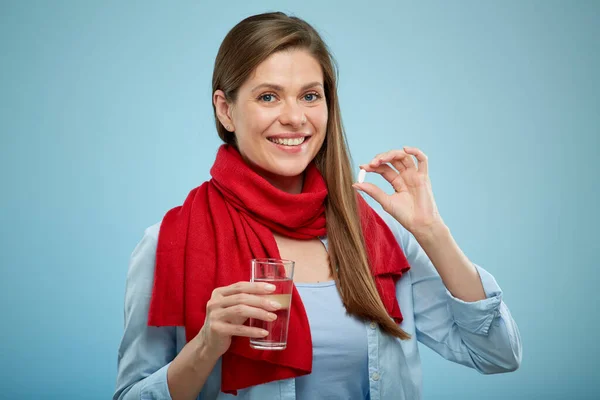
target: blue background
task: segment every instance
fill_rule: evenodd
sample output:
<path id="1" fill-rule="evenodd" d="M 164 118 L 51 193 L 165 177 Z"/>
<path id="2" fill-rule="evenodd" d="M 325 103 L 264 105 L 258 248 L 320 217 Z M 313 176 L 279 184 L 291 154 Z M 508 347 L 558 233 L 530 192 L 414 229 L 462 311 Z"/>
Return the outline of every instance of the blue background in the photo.
<path id="1" fill-rule="evenodd" d="M 261 1 L 259 5 L 243 1 L 208 2 L 192 1 L 4 1 L 0 1 L 0 271 L 0 397 L 8 399 L 108 399 L 114 390 L 117 350 L 122 330 L 124 288 L 129 256 L 147 226 L 159 221 L 168 209 L 181 203 L 190 189 L 206 180 L 218 145 L 211 109 L 211 72 L 217 49 L 228 30 L 247 15 L 279 9 L 302 17 L 319 29 L 339 62 L 342 111 L 355 164 L 366 162 L 377 153 L 405 145 L 420 146 L 429 157 L 432 183 L 440 211 L 466 255 L 496 276 L 523 337 L 524 351 L 522 367 L 512 374 L 485 376 L 447 361 L 422 347 L 425 399 L 584 399 L 600 392 L 598 369 L 598 237 L 600 102 L 600 1 L 485 1 L 393 2 Z"/>

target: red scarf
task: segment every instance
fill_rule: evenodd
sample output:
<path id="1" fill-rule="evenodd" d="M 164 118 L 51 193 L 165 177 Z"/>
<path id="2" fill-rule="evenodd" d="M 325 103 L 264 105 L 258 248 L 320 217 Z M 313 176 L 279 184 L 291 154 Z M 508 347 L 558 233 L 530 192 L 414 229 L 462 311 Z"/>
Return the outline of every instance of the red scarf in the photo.
<path id="1" fill-rule="evenodd" d="M 325 182 L 313 162 L 306 169 L 302 194 L 293 195 L 279 190 L 247 166 L 235 148 L 223 144 L 211 170 L 212 179 L 191 191 L 183 204 L 167 212 L 161 224 L 157 247 L 155 276 L 148 321 L 148 326 L 185 326 L 187 340 L 194 338 L 204 324 L 206 312 L 205 306 L 215 288 L 229 285 L 239 281 L 250 281 L 252 258 L 281 258 L 272 231 L 295 239 L 312 239 L 326 234 L 325 203 L 327 190 Z M 310 374 L 312 367 L 312 342 L 308 320 L 300 297 L 294 286 L 290 313 L 287 349 L 280 351 L 267 351 L 251 349 L 248 337 L 234 337 L 230 348 L 222 357 L 222 392 L 235 394 L 240 389 L 272 381 Z M 403 320 L 395 294 L 395 282 L 410 267 L 394 236 L 385 223 L 361 197 L 357 196 L 359 200 L 360 215 L 370 263 L 378 291 L 390 316 L 398 323 Z"/>

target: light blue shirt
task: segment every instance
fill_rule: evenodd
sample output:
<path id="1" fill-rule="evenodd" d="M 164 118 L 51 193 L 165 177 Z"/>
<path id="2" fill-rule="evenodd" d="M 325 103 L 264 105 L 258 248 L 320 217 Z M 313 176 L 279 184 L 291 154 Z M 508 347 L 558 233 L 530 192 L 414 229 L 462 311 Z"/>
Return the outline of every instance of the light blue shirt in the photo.
<path id="1" fill-rule="evenodd" d="M 367 336 L 364 324 L 361 320 L 347 313 L 334 281 L 319 283 L 297 283 L 296 287 L 304 305 L 311 330 L 313 353 L 312 373 L 295 379 L 296 400 L 335 399 L 349 399 L 353 400 L 369 399 L 368 352 L 368 345 Z"/>
<path id="2" fill-rule="evenodd" d="M 507 372 L 517 369 L 521 361 L 521 338 L 517 327 L 506 305 L 502 300 L 502 291 L 491 274 L 476 265 L 487 299 L 475 302 L 465 302 L 452 296 L 446 288 L 432 263 L 412 235 L 388 214 L 379 210 L 380 215 L 392 230 L 412 268 L 397 281 L 396 294 L 404 319 L 400 326 L 412 337 L 408 340 L 400 340 L 383 333 L 375 323 L 361 322 L 366 336 L 367 350 L 366 376 L 370 400 L 421 400 L 422 377 L 418 341 L 427 346 L 448 360 L 473 368 L 484 374 Z M 147 229 L 143 238 L 132 253 L 127 277 L 124 316 L 124 333 L 118 352 L 118 366 L 116 390 L 113 399 L 171 399 L 167 383 L 167 370 L 170 363 L 186 344 L 184 327 L 151 327 L 146 325 L 153 283 L 157 240 L 160 225 L 156 224 Z M 205 384 L 197 400 L 247 399 L 252 400 L 276 399 L 285 400 L 303 399 L 305 393 L 296 393 L 304 389 L 313 391 L 316 383 L 296 378 L 271 382 L 238 391 L 237 397 L 220 392 L 221 380 L 221 361 L 219 360 Z M 307 309 L 312 333 L 324 328 L 313 324 L 323 320 Z M 316 385 L 327 385 L 327 379 L 313 371 L 311 379 L 322 381 Z M 361 380 L 363 369 L 355 370 L 351 379 Z"/>

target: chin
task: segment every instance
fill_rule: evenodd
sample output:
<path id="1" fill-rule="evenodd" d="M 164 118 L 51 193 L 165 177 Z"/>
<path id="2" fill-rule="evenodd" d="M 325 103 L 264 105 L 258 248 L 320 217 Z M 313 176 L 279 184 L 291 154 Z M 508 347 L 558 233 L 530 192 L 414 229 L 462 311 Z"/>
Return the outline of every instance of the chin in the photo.
<path id="1" fill-rule="evenodd" d="M 297 160 L 291 161 L 284 161 L 276 165 L 272 165 L 268 170 L 271 174 L 280 176 L 285 177 L 295 177 L 301 175 L 305 170 L 309 163 Z"/>

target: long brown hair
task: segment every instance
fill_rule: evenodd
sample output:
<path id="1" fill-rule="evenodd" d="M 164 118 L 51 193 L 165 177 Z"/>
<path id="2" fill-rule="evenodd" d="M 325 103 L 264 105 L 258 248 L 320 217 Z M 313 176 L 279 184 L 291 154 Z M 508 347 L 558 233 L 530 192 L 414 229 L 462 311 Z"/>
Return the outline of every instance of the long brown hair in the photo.
<path id="1" fill-rule="evenodd" d="M 411 338 L 389 316 L 379 295 L 370 270 L 360 221 L 356 194 L 352 186 L 353 178 L 346 138 L 343 128 L 337 95 L 337 70 L 335 61 L 326 45 L 314 28 L 299 18 L 276 12 L 252 16 L 241 21 L 227 34 L 220 47 L 215 62 L 212 85 L 213 92 L 222 89 L 228 102 L 235 103 L 238 90 L 258 65 L 276 52 L 292 48 L 306 49 L 321 64 L 324 77 L 324 87 L 328 110 L 328 120 L 326 138 L 314 161 L 322 174 L 328 187 L 328 197 L 326 203 L 326 217 L 329 260 L 333 275 L 347 312 L 363 319 L 376 321 L 386 333 L 402 339 Z M 217 118 L 216 109 L 213 103 L 217 131 L 223 142 L 235 145 L 235 135 L 226 130 Z"/>

